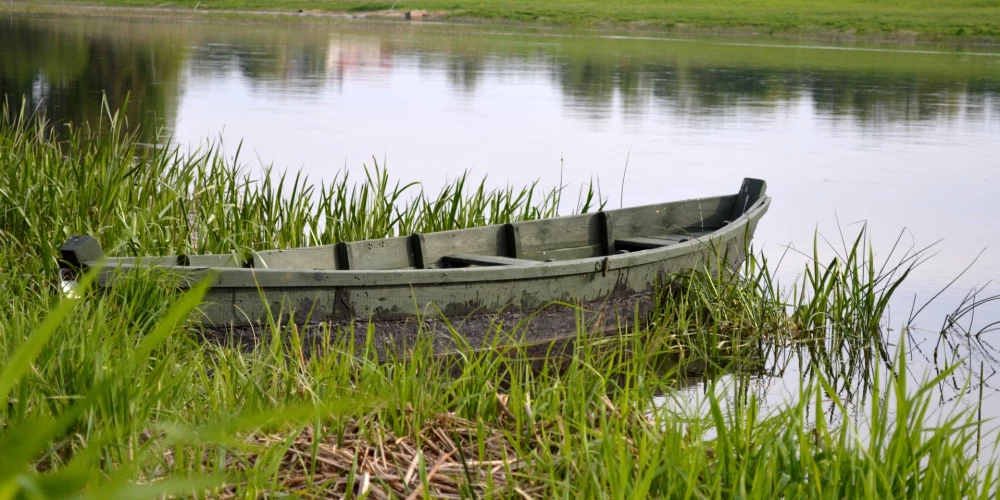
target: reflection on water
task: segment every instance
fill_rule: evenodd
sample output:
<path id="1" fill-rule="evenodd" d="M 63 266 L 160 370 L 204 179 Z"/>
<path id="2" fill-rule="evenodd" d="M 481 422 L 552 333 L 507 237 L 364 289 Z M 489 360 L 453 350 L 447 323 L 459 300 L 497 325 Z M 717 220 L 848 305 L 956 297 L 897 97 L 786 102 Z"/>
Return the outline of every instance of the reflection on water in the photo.
<path id="1" fill-rule="evenodd" d="M 98 117 L 100 92 L 106 92 L 113 108 L 121 106 L 130 93 L 137 125 L 174 124 L 185 76 L 193 87 L 236 76 L 256 91 L 286 94 L 287 99 L 316 97 L 352 79 L 390 83 L 395 72 L 430 72 L 448 79 L 452 91 L 473 94 L 490 86 L 493 80 L 524 79 L 526 75 L 547 77 L 559 91 L 566 107 L 588 111 L 582 117 L 605 121 L 613 111 L 626 115 L 667 112 L 677 116 L 727 114 L 737 107 L 768 109 L 806 99 L 817 115 L 851 119 L 870 126 L 931 120 L 966 121 L 999 115 L 1000 54 L 949 52 L 945 53 L 858 51 L 832 51 L 688 41 L 575 37 L 505 36 L 470 33 L 444 34 L 387 28 L 384 33 L 313 27 L 206 25 L 17 17 L 9 15 L 0 36 L 0 89 L 9 96 L 27 95 L 32 105 L 44 104 L 48 113 L 61 120 L 78 122 Z"/>
<path id="2" fill-rule="evenodd" d="M 472 51 L 448 44 L 443 51 L 436 40 L 420 41 L 371 38 L 355 38 L 349 41 L 334 39 L 327 46 L 315 45 L 314 51 L 329 51 L 326 68 L 301 65 L 285 69 L 282 79 L 293 78 L 309 83 L 318 75 L 342 77 L 343 68 L 339 66 L 346 51 L 367 58 L 367 66 L 391 67 L 394 51 L 405 66 L 414 57 L 420 69 L 444 73 L 455 90 L 473 94 L 482 83 L 480 76 L 495 78 L 518 73 L 544 75 L 557 84 L 568 107 L 589 110 L 588 117 L 601 120 L 614 110 L 626 115 L 663 112 L 679 115 L 709 115 L 729 112 L 735 107 L 768 108 L 807 98 L 817 114 L 851 118 L 876 126 L 887 123 L 941 119 L 981 119 L 989 106 L 995 115 L 1000 103 L 995 97 L 1000 66 L 992 60 L 984 75 L 976 72 L 978 61 L 952 60 L 947 68 L 922 74 L 921 61 L 880 66 L 881 55 L 860 65 L 818 58 L 805 64 L 789 64 L 784 61 L 747 61 L 740 52 L 767 50 L 753 47 L 728 47 L 719 53 L 705 52 L 703 46 L 678 45 L 669 51 L 647 50 L 628 53 L 634 47 L 623 46 L 625 53 L 590 48 L 596 42 L 571 40 L 555 48 L 542 44 L 504 44 Z"/>
<path id="3" fill-rule="evenodd" d="M 130 124 L 142 126 L 148 135 L 154 133 L 162 124 L 173 122 L 178 100 L 179 80 L 186 57 L 183 51 L 168 43 L 161 37 L 140 33 L 139 29 L 113 30 L 80 22 L 58 22 L 11 19 L 0 28 L 0 93 L 15 104 L 23 98 L 30 111 L 39 110 L 58 123 L 97 123 L 102 115 L 102 94 L 106 95 L 108 106 L 113 112 L 123 108 L 128 98 L 133 104 L 125 112 Z"/>

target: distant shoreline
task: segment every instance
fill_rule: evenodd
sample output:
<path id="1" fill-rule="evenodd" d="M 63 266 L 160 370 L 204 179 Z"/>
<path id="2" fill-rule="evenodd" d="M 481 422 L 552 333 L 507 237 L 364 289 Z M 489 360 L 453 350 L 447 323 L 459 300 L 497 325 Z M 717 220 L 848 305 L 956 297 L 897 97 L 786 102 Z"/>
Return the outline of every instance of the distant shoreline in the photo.
<path id="1" fill-rule="evenodd" d="M 326 24 L 349 24 L 361 21 L 381 21 L 387 26 L 408 26 L 412 24 L 459 25 L 473 25 L 532 29 L 560 27 L 623 30 L 636 33 L 653 33 L 662 35 L 717 36 L 733 36 L 845 42 L 884 42 L 904 44 L 929 43 L 944 43 L 956 45 L 1000 45 L 1000 8 L 995 9 L 994 19 L 988 19 L 967 29 L 963 27 L 954 28 L 952 20 L 926 19 L 927 28 L 922 31 L 895 29 L 890 21 L 878 20 L 879 29 L 872 31 L 867 25 L 870 21 L 835 23 L 844 27 L 836 29 L 808 23 L 794 24 L 778 19 L 769 24 L 766 19 L 727 19 L 713 25 L 710 19 L 687 23 L 670 22 L 665 12 L 654 12 L 647 18 L 637 18 L 618 12 L 609 13 L 610 20 L 586 17 L 593 12 L 575 12 L 568 8 L 558 10 L 563 4 L 557 0 L 552 3 L 553 11 L 546 11 L 549 15 L 532 19 L 513 11 L 493 10 L 481 15 L 474 9 L 456 9 L 416 11 L 420 21 L 405 21 L 407 2 L 400 2 L 391 10 L 363 10 L 358 7 L 381 7 L 379 2 L 359 2 L 303 0 L 285 2 L 290 8 L 280 10 L 260 9 L 211 9 L 211 2 L 193 2 L 181 0 L 168 4 L 142 0 L 110 0 L 104 4 L 68 2 L 35 2 L 20 0 L 0 1 L 0 13 L 51 15 L 69 14 L 99 17 L 114 17 L 140 19 L 227 20 L 243 22 Z M 355 11 L 331 9 L 352 5 Z M 436 1 L 423 1 L 419 5 L 435 6 Z M 244 5 L 253 6 L 257 0 L 244 0 Z M 789 4 L 798 4 L 803 0 L 782 0 Z M 328 6 L 331 10 L 314 8 Z M 639 5 L 645 0 L 633 0 Z M 181 4 L 193 3 L 192 8 Z"/>

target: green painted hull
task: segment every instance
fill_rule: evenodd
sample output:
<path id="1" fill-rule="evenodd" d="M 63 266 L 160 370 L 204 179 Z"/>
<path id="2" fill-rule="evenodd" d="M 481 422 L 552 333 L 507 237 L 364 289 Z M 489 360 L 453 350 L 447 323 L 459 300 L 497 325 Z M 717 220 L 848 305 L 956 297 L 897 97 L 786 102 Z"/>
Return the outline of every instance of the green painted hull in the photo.
<path id="1" fill-rule="evenodd" d="M 269 317 L 298 323 L 407 322 L 418 316 L 468 317 L 502 313 L 522 315 L 556 302 L 571 304 L 617 304 L 620 298 L 644 295 L 672 274 L 706 266 L 714 271 L 736 267 L 743 261 L 750 237 L 771 203 L 763 181 L 747 179 L 737 194 L 533 221 L 300 249 L 256 252 L 246 263 L 227 255 L 120 258 L 103 259 L 99 244 L 88 236 L 74 237 L 62 247 L 63 266 L 69 273 L 104 262 L 97 283 L 105 287 L 142 267 L 160 266 L 180 275 L 188 283 L 213 278 L 202 309 L 206 325 L 218 327 L 243 327 L 267 323 Z M 615 317 L 629 312 L 618 308 Z"/>

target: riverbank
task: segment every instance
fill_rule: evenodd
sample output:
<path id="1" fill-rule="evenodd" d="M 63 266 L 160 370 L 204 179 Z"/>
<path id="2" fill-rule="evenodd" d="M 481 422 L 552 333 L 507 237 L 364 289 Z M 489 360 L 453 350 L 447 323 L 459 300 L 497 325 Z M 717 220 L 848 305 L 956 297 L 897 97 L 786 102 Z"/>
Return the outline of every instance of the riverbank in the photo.
<path id="1" fill-rule="evenodd" d="M 606 3 L 593 1 L 573 2 L 558 0 L 517 4 L 502 0 L 466 1 L 431 0 L 394 2 L 346 0 L 289 0 L 278 2 L 243 0 L 228 2 L 188 0 L 108 0 L 92 2 L 14 2 L 0 4 L 0 12 L 11 12 L 140 17 L 208 18 L 276 22 L 345 22 L 358 19 L 406 21 L 407 16 L 427 22 L 464 22 L 521 26 L 554 26 L 614 29 L 671 34 L 702 35 L 756 36 L 847 41 L 940 42 L 964 44 L 1000 44 L 1000 3 L 996 0 L 931 2 L 923 0 L 895 0 L 875 3 L 858 0 L 810 2 L 803 0 L 754 0 L 737 4 L 729 0 L 657 2 L 650 0 L 630 0 L 609 8 Z"/>

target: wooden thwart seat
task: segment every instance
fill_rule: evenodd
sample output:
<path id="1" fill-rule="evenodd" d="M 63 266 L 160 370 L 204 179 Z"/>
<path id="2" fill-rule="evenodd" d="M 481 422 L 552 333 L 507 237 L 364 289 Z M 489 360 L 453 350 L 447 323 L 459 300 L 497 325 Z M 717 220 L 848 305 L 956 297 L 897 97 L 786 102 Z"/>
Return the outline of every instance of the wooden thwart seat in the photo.
<path id="1" fill-rule="evenodd" d="M 690 235 L 676 234 L 670 235 L 643 237 L 623 238 L 615 240 L 615 250 L 638 251 L 651 249 L 674 245 L 686 242 L 697 237 Z"/>
<path id="2" fill-rule="evenodd" d="M 498 256 L 479 255 L 467 254 L 446 255 L 442 259 L 447 266 L 452 267 L 461 267 L 473 265 L 478 266 L 515 266 L 536 265 L 541 263 L 538 261 Z"/>

